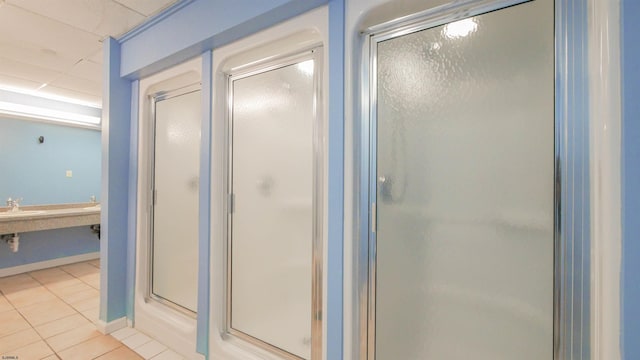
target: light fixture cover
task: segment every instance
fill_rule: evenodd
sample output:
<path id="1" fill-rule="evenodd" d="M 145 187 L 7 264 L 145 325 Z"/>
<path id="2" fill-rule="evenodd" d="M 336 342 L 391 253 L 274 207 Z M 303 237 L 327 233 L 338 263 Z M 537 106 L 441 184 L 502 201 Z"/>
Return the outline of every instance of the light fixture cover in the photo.
<path id="1" fill-rule="evenodd" d="M 59 101 L 0 89 L 0 114 L 14 116 L 22 118 L 31 119 L 43 120 L 77 126 L 93 128 L 97 129 L 101 128 L 101 109 L 99 108 Z"/>

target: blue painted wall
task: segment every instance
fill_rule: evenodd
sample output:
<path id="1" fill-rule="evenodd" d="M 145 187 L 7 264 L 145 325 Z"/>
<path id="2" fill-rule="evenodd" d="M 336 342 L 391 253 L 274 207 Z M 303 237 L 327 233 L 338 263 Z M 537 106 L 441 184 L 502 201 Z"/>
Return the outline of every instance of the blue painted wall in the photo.
<path id="1" fill-rule="evenodd" d="M 345 152 L 344 141 L 345 103 L 344 99 L 345 69 L 345 0 L 334 0 L 329 2 L 329 37 L 328 41 L 329 61 L 328 67 L 329 77 L 329 105 L 327 147 L 328 151 L 328 220 L 328 235 L 326 281 L 326 289 L 327 313 L 324 317 L 327 326 L 326 353 L 326 359 L 344 359 L 343 328 L 343 272 L 344 260 L 343 256 L 344 242 L 344 156 Z"/>
<path id="2" fill-rule="evenodd" d="M 77 202 L 88 202 L 92 194 L 100 198 L 101 169 L 100 165 L 101 149 L 100 131 L 22 120 L 0 117 L 0 168 L 2 172 L 0 179 L 0 205 L 4 206 L 6 199 L 10 197 L 22 197 L 22 205 L 72 203 Z M 72 170 L 72 178 L 65 177 L 66 170 Z M 44 136 L 45 140 L 43 144 L 38 143 L 38 136 Z"/>
<path id="3" fill-rule="evenodd" d="M 136 79 L 167 68 L 199 55 L 203 52 L 222 46 L 329 2 L 325 0 L 237 0 L 233 1 L 223 0 L 185 0 L 152 21 L 141 29 L 127 34 L 120 39 L 123 54 L 120 75 L 127 78 Z"/>
<path id="4" fill-rule="evenodd" d="M 0 198 L 2 207 L 8 197 L 23 197 L 23 205 L 89 202 L 91 194 L 100 199 L 101 170 L 100 165 L 101 144 L 99 131 L 10 118 L 0 117 Z M 59 258 L 95 252 L 99 250 L 98 239 L 87 226 L 44 231 L 21 233 L 19 252 L 13 254 L 5 245 L 0 243 L 0 268 L 6 268 Z M 66 170 L 72 170 L 74 176 L 69 179 L 65 176 Z M 37 140 L 39 136 L 44 136 L 45 140 L 43 144 L 39 144 Z"/>
<path id="5" fill-rule="evenodd" d="M 210 270 L 210 230 L 211 208 L 210 203 L 212 143 L 211 123 L 212 119 L 212 108 L 213 80 L 212 68 L 213 64 L 213 55 L 210 50 L 202 54 L 202 115 L 200 164 L 199 225 L 198 232 L 199 236 L 198 279 L 198 293 L 197 312 L 198 316 L 197 329 L 197 352 L 208 355 L 209 324 L 210 292 L 210 280 L 209 276 Z"/>
<path id="6" fill-rule="evenodd" d="M 135 276 L 128 276 L 128 274 L 134 274 L 136 263 L 136 242 L 135 242 L 137 231 L 137 215 L 135 211 L 130 211 L 128 215 L 128 224 L 126 245 L 127 249 L 127 259 L 126 267 L 127 271 L 126 282 L 126 315 L 128 319 L 134 320 L 135 282 Z M 139 80 L 131 81 L 131 96 L 132 100 L 131 107 L 131 113 L 129 155 L 129 177 L 128 190 L 129 194 L 137 194 L 138 172 L 138 153 L 137 140 L 139 135 L 138 122 Z M 137 196 L 128 196 L 129 209 L 137 209 Z"/>
<path id="7" fill-rule="evenodd" d="M 588 299 L 591 289 L 591 253 L 590 180 L 589 175 L 591 170 L 589 132 L 589 66 L 587 57 L 588 51 L 588 3 L 582 0 L 556 1 L 556 37 L 563 40 L 556 42 L 556 127 L 557 135 L 555 144 L 558 155 L 557 171 L 560 175 L 561 189 L 572 189 L 560 193 L 561 212 L 557 218 L 560 223 L 560 238 L 567 244 L 559 248 L 556 255 L 558 259 L 570 259 L 557 282 L 563 288 L 569 288 L 559 310 L 565 313 L 560 325 L 563 329 L 572 333 L 573 338 L 560 348 L 560 359 L 589 359 L 591 353 L 590 338 L 591 320 L 590 315 L 591 303 Z"/>
<path id="8" fill-rule="evenodd" d="M 129 188 L 137 174 L 130 173 L 130 169 L 135 162 L 135 150 L 130 151 L 132 123 L 131 118 L 132 86 L 130 81 L 120 78 L 119 71 L 121 64 L 121 48 L 119 43 L 111 37 L 103 42 L 104 60 L 102 130 L 102 170 L 105 175 L 102 180 L 102 195 L 101 228 L 102 234 L 100 250 L 101 267 L 100 320 L 108 322 L 127 316 L 127 284 L 134 284 L 133 279 L 128 279 L 128 274 L 133 273 L 134 269 L 128 268 L 128 246 L 130 238 L 129 224 L 135 223 L 135 206 L 130 200 Z"/>
<path id="9" fill-rule="evenodd" d="M 622 90 L 622 228 L 623 233 L 622 254 L 621 335 L 621 339 L 623 359 L 640 359 L 640 99 L 640 71 L 638 67 L 640 60 L 640 43 L 638 39 L 640 32 L 640 3 L 636 0 L 623 0 L 621 4 L 622 32 L 622 62 L 621 66 Z"/>
<path id="10" fill-rule="evenodd" d="M 0 243 L 0 269 L 71 256 L 96 252 L 99 250 L 99 241 L 97 236 L 91 233 L 89 226 L 42 231 L 20 233 L 20 240 L 19 251 L 13 254 L 5 243 Z"/>

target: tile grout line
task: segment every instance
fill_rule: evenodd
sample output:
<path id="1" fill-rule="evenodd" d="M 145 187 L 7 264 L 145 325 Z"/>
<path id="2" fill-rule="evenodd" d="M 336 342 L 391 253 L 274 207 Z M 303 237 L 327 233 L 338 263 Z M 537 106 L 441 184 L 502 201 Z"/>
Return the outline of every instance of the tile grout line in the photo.
<path id="1" fill-rule="evenodd" d="M 23 345 L 22 347 L 30 345 L 39 341 L 43 341 L 48 348 L 58 357 L 59 352 L 55 351 L 51 346 L 47 340 L 41 336 L 39 332 L 36 330 L 36 325 L 29 321 L 19 309 L 6 296 L 2 290 L 0 290 L 3 296 L 10 304 L 14 309 L 38 336 L 40 340 L 27 344 Z M 72 308 L 76 314 L 78 314 L 87 320 L 91 324 L 95 326 L 95 323 L 84 314 L 62 298 L 57 294 L 50 290 L 44 283 L 40 281 L 36 278 L 31 275 L 31 271 L 24 274 L 32 279 L 43 287 L 57 299 L 61 301 Z M 90 288 L 95 289 L 90 285 L 86 283 L 81 279 L 59 267 L 53 267 L 47 269 L 52 269 L 57 268 L 62 271 L 74 278 L 89 286 Z M 47 324 L 57 321 L 63 318 L 59 318 L 37 325 L 37 326 L 41 326 Z M 63 351 L 67 349 L 92 339 L 92 338 L 81 342 L 60 350 Z M 12 334 L 22 331 L 29 329 L 20 330 L 13 333 Z M 36 303 L 32 305 L 39 304 Z M 101 354 L 100 356 L 105 355 Z M 71 314 L 70 316 L 75 314 Z M 68 316 L 64 316 L 64 318 Z M 65 331 L 64 333 L 69 331 Z"/>
<path id="2" fill-rule="evenodd" d="M 165 348 L 161 352 L 156 354 L 149 359 L 151 360 L 156 357 L 165 352 L 170 352 L 168 351 L 174 352 L 169 347 L 161 343 L 157 340 L 150 336 L 136 329 L 127 326 L 127 327 L 122 329 L 130 329 L 134 331 L 130 335 L 126 336 L 121 339 L 116 339 L 122 343 L 126 347 L 133 351 L 140 356 L 143 357 L 136 349 L 140 348 L 150 343 L 155 342 L 159 344 Z M 132 337 L 137 335 L 142 335 L 148 338 L 149 340 L 134 347 L 127 345 L 124 340 Z"/>
<path id="3" fill-rule="evenodd" d="M 36 330 L 36 326 L 30 322 L 20 310 L 6 296 L 4 291 L 0 290 L 0 295 L 2 295 L 10 306 L 10 310 L 14 310 L 25 322 L 30 328 L 19 330 L 5 336 L 13 334 L 31 329 L 36 333 L 38 340 L 23 345 L 16 350 L 29 346 L 42 341 L 51 353 L 46 357 L 53 356 L 60 360 L 60 352 L 96 339 L 98 335 L 64 348 L 59 351 L 55 351 L 44 337 Z M 60 301 L 73 309 L 74 313 L 61 318 L 48 321 L 37 326 L 41 326 L 53 323 L 74 315 L 79 315 L 86 320 L 94 327 L 97 326 L 95 322 L 78 309 L 47 286 L 49 284 L 56 283 L 56 281 L 46 284 L 33 276 L 30 271 L 24 274 L 49 293 L 53 295 L 53 299 Z M 118 342 L 121 345 L 91 358 L 95 359 L 121 348 L 126 348 L 134 352 L 142 358 L 140 354 L 121 341 L 137 334 L 146 335 L 134 329 L 135 332 L 121 339 L 117 339 L 111 335 L 105 335 Z M 58 269 L 73 278 L 79 280 L 82 284 L 87 285 L 90 289 L 100 291 L 100 289 L 93 286 L 79 277 L 64 269 L 60 266 L 48 269 Z M 86 264 L 100 271 L 100 267 L 88 262 L 82 262 L 76 264 Z M 74 330 L 70 329 L 51 336 L 49 338 Z M 139 347 L 156 340 L 150 337 L 150 340 L 138 346 Z M 166 349 L 153 356 L 155 357 L 171 349 L 165 348 Z M 47 301 L 43 301 L 32 304 L 33 305 L 45 303 Z M 88 289 L 70 293 L 72 295 Z M 90 298 L 78 300 L 78 302 L 92 299 Z M 89 273 L 80 276 L 91 275 L 94 273 Z M 92 310 L 90 309 L 83 311 L 86 312 Z"/>
<path id="4" fill-rule="evenodd" d="M 68 346 L 57 351 L 54 350 L 54 352 L 57 356 L 60 352 L 62 352 L 71 348 L 95 339 L 95 338 L 99 337 L 99 335 L 90 338 Z M 101 356 L 105 354 L 102 354 L 98 356 Z M 110 335 L 106 335 L 104 336 L 108 336 Z"/>
<path id="5" fill-rule="evenodd" d="M 28 346 L 38 342 L 41 341 L 45 342 L 45 345 L 51 349 L 53 353 L 55 353 L 40 335 L 33 327 L 29 327 L 31 328 L 16 331 L 16 332 L 3 336 L 3 338 L 5 337 L 14 335 L 19 333 L 23 331 L 32 330 L 35 332 L 39 339 L 22 345 L 16 349 L 8 350 L 8 352 L 14 351 L 20 349 L 20 348 Z"/>
<path id="6" fill-rule="evenodd" d="M 95 327 L 96 324 L 90 319 L 82 312 L 80 311 L 56 294 L 53 294 L 66 304 L 70 306 L 75 312 L 87 320 Z M 59 269 L 64 272 L 71 276 L 75 279 L 79 280 L 82 283 L 89 286 L 90 288 L 95 289 L 94 287 L 88 284 L 81 279 L 76 276 L 76 275 L 69 272 L 60 266 Z M 59 351 L 53 351 L 56 357 L 60 358 L 59 353 L 70 348 L 81 344 L 96 338 L 94 337 L 91 338 L 86 340 L 68 347 Z M 104 355 L 111 351 L 106 351 L 108 352 L 98 355 L 97 357 Z M 99 270 L 101 268 L 96 268 Z"/>
<path id="7" fill-rule="evenodd" d="M 19 330 L 7 335 L 3 336 L 4 337 L 15 334 L 21 331 L 32 330 L 34 331 L 39 339 L 30 343 L 23 345 L 17 349 L 12 350 L 10 351 L 14 351 L 27 346 L 31 345 L 40 341 L 42 341 L 53 354 L 57 354 L 56 353 L 49 344 L 40 334 L 35 328 L 34 324 L 32 324 L 12 302 L 5 296 L 4 292 L 0 290 L 3 296 L 9 303 L 23 320 L 29 325 L 29 329 Z M 31 277 L 29 273 L 27 275 Z"/>
<path id="8" fill-rule="evenodd" d="M 34 278 L 38 282 L 42 284 L 47 290 L 57 297 L 66 304 L 72 307 L 76 312 L 84 317 L 91 322 L 95 324 L 92 320 L 85 316 L 83 312 L 75 308 L 71 303 L 67 301 L 57 294 L 52 291 L 43 283 Z M 62 266 L 55 267 L 53 268 L 57 268 L 65 273 L 78 280 L 83 284 L 88 285 L 91 289 L 99 291 L 100 293 L 100 289 L 95 287 L 81 279 L 75 275 L 69 272 L 62 268 Z M 92 265 L 87 262 L 75 263 L 78 264 L 84 263 L 91 266 L 96 268 L 99 272 L 100 268 Z M 85 290 L 77 290 L 79 291 L 69 294 L 70 295 L 77 293 Z M 27 274 L 33 278 L 30 273 Z M 87 298 L 82 300 L 88 300 Z M 82 311 L 88 311 L 87 309 Z M 48 269 L 53 269 L 52 267 Z M 90 274 L 85 274 L 88 275 Z M 69 285 L 72 286 L 74 285 Z"/>
<path id="9" fill-rule="evenodd" d="M 30 272 L 26 274 L 37 282 L 41 284 L 45 289 L 61 301 L 72 308 L 76 313 L 82 316 L 86 319 L 91 323 L 95 325 L 95 323 L 72 305 L 65 300 L 56 293 L 55 293 L 44 284 L 37 279 L 32 276 Z M 85 282 L 78 278 L 74 275 L 67 272 L 60 267 L 54 267 L 49 269 L 57 268 L 83 283 Z M 38 325 L 38 326 L 55 321 L 59 320 L 61 319 L 55 319 L 50 321 L 43 324 Z M 35 327 L 30 322 L 29 324 L 35 329 Z M 90 285 L 85 283 L 85 284 L 89 286 L 93 289 Z M 82 291 L 81 289 L 77 292 Z"/>
<path id="10" fill-rule="evenodd" d="M 54 350 L 48 341 L 43 337 L 40 334 L 36 329 L 36 325 L 32 324 L 19 310 L 17 307 L 16 309 L 25 320 L 31 327 L 34 331 L 51 351 L 53 355 L 55 355 L 59 360 L 58 352 Z M 64 302 L 65 301 L 56 294 L 52 292 L 45 284 L 41 282 L 37 279 L 32 276 L 30 272 L 26 274 L 36 281 L 55 297 L 60 300 Z M 58 318 L 60 319 L 55 319 L 44 323 L 37 326 L 40 326 L 51 323 L 55 321 L 58 321 L 63 318 Z M 72 307 L 75 312 L 80 313 L 76 309 Z M 83 314 L 79 314 L 83 316 Z M 72 316 L 73 315 L 67 315 Z"/>

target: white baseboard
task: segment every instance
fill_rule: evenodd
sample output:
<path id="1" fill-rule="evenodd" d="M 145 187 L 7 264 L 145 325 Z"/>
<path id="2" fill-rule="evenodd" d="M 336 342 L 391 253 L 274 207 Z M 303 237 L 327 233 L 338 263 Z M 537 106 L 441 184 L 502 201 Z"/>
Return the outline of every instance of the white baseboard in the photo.
<path id="1" fill-rule="evenodd" d="M 85 261 L 97 259 L 99 258 L 99 252 L 93 252 L 84 254 L 60 258 L 27 264 L 6 268 L 0 269 L 0 277 L 10 276 L 27 272 L 49 268 L 64 265 Z"/>
<path id="2" fill-rule="evenodd" d="M 107 323 L 103 320 L 99 320 L 96 324 L 97 330 L 106 335 L 123 328 L 127 327 L 128 321 L 126 317 L 122 317 Z"/>

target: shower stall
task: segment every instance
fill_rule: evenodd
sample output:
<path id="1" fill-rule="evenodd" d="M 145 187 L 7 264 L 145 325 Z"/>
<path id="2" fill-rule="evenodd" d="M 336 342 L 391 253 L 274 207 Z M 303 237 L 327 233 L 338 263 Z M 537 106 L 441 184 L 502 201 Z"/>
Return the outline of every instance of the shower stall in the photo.
<path id="1" fill-rule="evenodd" d="M 325 265 L 326 229 L 326 98 L 322 91 L 326 83 L 324 26 L 327 18 L 327 7 L 320 8 L 214 51 L 213 64 L 212 178 L 220 180 L 212 188 L 211 283 L 210 358 L 253 360 L 264 359 L 319 360 L 323 359 L 324 333 L 323 314 L 325 310 L 323 269 Z"/>
<path id="2" fill-rule="evenodd" d="M 203 355 L 196 353 L 197 327 L 197 311 L 199 295 L 198 280 L 200 147 L 202 116 L 201 59 L 195 59 L 141 81 L 139 103 L 139 165 L 138 232 L 136 252 L 136 279 L 133 326 L 190 359 L 201 359 Z"/>
<path id="3" fill-rule="evenodd" d="M 554 91 L 554 6 L 552 0 L 537 0 L 506 7 L 495 2 L 477 2 L 477 7 L 438 9 L 368 29 L 369 46 L 369 116 L 365 119 L 370 129 L 370 172 L 365 187 L 370 189 L 368 209 L 369 218 L 368 257 L 362 261 L 368 265 L 368 293 L 362 300 L 368 310 L 362 338 L 365 359 L 554 359 L 554 265 L 556 210 Z"/>
<path id="4" fill-rule="evenodd" d="M 320 49 L 314 49 L 228 75 L 228 150 L 228 190 L 229 198 L 227 252 L 227 335 L 239 338 L 285 358 L 298 359 L 317 359 L 320 344 L 322 216 L 318 202 L 322 199 L 321 187 L 322 155 L 318 148 L 321 129 L 316 112 L 316 105 L 319 60 L 316 55 Z"/>

